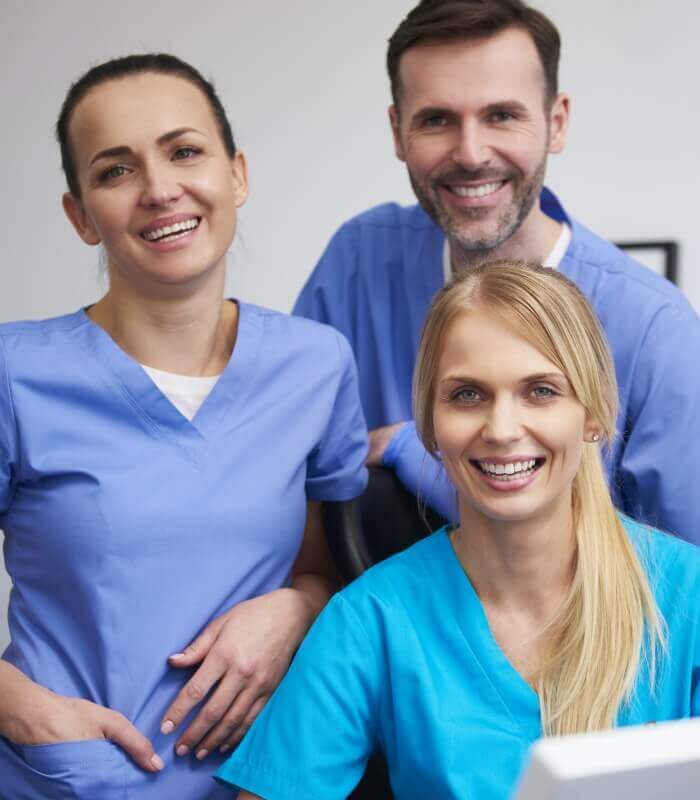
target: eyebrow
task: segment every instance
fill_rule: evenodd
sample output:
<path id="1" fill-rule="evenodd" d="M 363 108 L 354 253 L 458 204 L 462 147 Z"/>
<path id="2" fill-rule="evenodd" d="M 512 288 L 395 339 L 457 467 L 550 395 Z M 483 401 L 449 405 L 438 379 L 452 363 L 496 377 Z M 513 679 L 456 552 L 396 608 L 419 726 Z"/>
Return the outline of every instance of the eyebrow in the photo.
<path id="1" fill-rule="evenodd" d="M 517 99 L 509 99 L 495 102 L 489 104 L 482 109 L 482 112 L 488 114 L 498 111 L 502 111 L 504 110 L 522 113 L 528 113 L 528 109 L 527 106 Z"/>
<path id="2" fill-rule="evenodd" d="M 522 378 L 518 383 L 525 384 L 546 380 L 554 381 L 568 386 L 568 381 L 563 374 L 556 372 L 550 372 L 548 373 L 536 373 Z M 453 375 L 449 375 L 440 381 L 441 384 L 453 382 L 474 385 L 480 387 L 485 386 L 481 380 L 469 376 Z"/>
<path id="3" fill-rule="evenodd" d="M 97 161 L 101 159 L 131 155 L 134 152 L 127 146 L 115 146 L 98 152 L 92 159 L 89 166 L 91 166 Z M 164 145 L 174 140 L 187 133 L 193 132 L 202 135 L 202 132 L 197 129 L 189 127 L 181 127 L 162 134 L 156 141 L 158 145 Z"/>

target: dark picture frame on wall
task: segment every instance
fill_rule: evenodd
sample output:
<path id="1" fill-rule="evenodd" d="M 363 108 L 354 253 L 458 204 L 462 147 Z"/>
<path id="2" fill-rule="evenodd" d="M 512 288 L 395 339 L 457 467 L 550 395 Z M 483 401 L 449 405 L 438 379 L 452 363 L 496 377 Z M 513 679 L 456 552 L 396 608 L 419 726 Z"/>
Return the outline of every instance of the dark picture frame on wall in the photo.
<path id="1" fill-rule="evenodd" d="M 679 242 L 671 240 L 665 240 L 653 241 L 631 241 L 617 242 L 616 245 L 638 261 L 677 285 L 679 284 Z"/>

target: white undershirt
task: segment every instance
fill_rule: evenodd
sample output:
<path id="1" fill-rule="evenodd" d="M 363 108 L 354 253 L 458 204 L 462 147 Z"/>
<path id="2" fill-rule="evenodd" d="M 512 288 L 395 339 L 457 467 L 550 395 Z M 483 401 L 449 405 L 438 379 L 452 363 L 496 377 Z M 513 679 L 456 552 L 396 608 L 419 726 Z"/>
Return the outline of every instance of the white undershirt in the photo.
<path id="1" fill-rule="evenodd" d="M 549 268 L 557 269 L 566 252 L 571 241 L 572 236 L 571 229 L 567 223 L 561 223 L 561 231 L 552 249 L 543 262 L 543 266 Z M 446 283 L 452 278 L 452 269 L 449 245 L 449 241 L 445 239 L 443 250 L 443 264 L 444 282 Z"/>
<path id="2" fill-rule="evenodd" d="M 220 376 L 200 377 L 176 374 L 156 369 L 145 365 L 141 365 L 158 388 L 184 417 L 191 421 L 214 387 Z"/>

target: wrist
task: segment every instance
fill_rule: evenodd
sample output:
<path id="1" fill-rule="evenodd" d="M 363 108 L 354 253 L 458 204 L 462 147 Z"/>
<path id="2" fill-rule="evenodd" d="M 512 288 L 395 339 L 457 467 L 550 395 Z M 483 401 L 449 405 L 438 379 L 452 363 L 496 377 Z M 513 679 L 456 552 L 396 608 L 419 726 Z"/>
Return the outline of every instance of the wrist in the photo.
<path id="1" fill-rule="evenodd" d="M 35 744 L 52 740 L 53 720 L 58 718 L 54 711 L 57 697 L 53 692 L 27 679 L 14 691 L 6 693 L 2 706 L 2 714 L 0 714 L 0 734 L 13 742 L 21 744 Z"/>

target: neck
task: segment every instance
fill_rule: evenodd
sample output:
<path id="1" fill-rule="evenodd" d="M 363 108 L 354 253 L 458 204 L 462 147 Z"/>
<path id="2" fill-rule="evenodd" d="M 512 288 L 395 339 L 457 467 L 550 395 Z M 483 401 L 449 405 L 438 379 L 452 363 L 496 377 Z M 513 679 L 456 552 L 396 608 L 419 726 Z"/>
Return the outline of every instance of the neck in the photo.
<path id="1" fill-rule="evenodd" d="M 554 247 L 562 229 L 562 224 L 552 219 L 543 212 L 537 203 L 530 212 L 525 220 L 509 238 L 496 247 L 488 249 L 466 249 L 455 239 L 449 239 L 450 256 L 453 273 L 457 273 L 490 261 L 516 259 L 534 263 L 542 264 Z"/>
<path id="2" fill-rule="evenodd" d="M 223 279 L 215 286 L 211 284 L 189 294 L 178 293 L 165 296 L 148 296 L 135 291 L 113 274 L 107 294 L 87 311 L 89 318 L 105 330 L 123 350 L 142 364 L 173 373 L 196 376 L 213 376 L 221 373 L 230 359 L 237 331 L 238 311 L 236 304 L 223 300 Z"/>
<path id="3" fill-rule="evenodd" d="M 576 551 L 570 495 L 545 517 L 524 521 L 501 521 L 486 517 L 471 507 L 460 504 L 460 527 L 453 533 L 453 547 L 476 592 L 485 606 L 513 611 L 544 623 L 549 622 L 558 610 L 571 585 Z"/>

